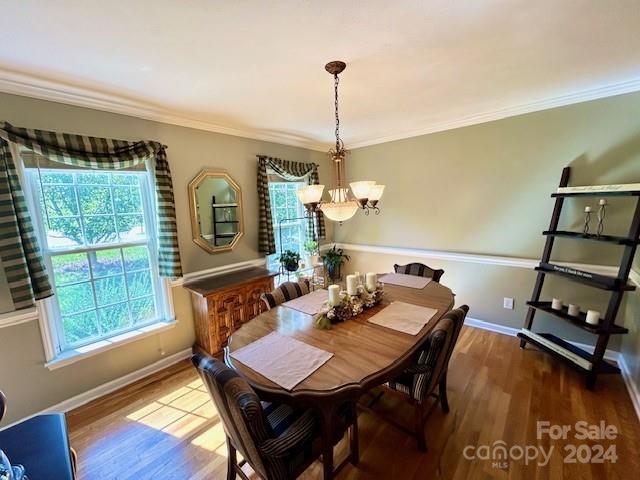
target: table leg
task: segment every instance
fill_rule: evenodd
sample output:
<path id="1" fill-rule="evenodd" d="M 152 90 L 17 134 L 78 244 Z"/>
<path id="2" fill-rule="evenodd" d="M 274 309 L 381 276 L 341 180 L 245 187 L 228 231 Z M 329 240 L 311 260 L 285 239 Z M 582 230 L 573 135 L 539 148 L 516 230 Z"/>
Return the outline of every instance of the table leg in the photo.
<path id="1" fill-rule="evenodd" d="M 329 405 L 325 404 L 320 408 L 323 449 L 323 480 L 332 480 L 334 477 L 333 440 L 334 435 L 333 428 L 333 419 L 334 409 Z"/>

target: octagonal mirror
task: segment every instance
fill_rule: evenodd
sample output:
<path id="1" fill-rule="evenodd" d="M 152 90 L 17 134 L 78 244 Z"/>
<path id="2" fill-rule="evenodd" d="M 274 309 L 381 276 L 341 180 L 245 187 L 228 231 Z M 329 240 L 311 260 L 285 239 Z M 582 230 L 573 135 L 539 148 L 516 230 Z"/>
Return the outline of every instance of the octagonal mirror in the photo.
<path id="1" fill-rule="evenodd" d="M 236 246 L 243 234 L 242 206 L 241 191 L 239 185 L 224 171 L 206 169 L 201 172 L 190 182 L 189 187 L 193 239 L 195 243 L 208 252 L 215 253 L 231 250 Z"/>

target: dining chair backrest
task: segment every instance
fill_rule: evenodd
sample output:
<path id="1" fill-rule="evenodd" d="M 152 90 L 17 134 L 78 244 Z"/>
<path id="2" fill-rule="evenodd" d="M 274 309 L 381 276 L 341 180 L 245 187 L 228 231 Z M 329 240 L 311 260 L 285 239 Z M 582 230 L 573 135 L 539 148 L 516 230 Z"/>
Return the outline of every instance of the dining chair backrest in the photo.
<path id="1" fill-rule="evenodd" d="M 440 269 L 433 269 L 428 266 L 421 263 L 410 263 L 406 265 L 402 265 L 394 264 L 394 269 L 395 273 L 398 273 L 423 277 L 432 278 L 433 281 L 438 282 L 444 273 L 444 270 Z"/>
<path id="2" fill-rule="evenodd" d="M 3 393 L 4 392 L 0 391 L 0 421 L 1 421 L 6 411 L 6 398 Z"/>
<path id="3" fill-rule="evenodd" d="M 220 416 L 226 434 L 235 447 L 262 478 L 269 478 L 268 474 L 257 446 L 270 437 L 271 429 L 266 419 L 259 398 L 249 384 L 233 370 L 217 359 L 203 354 L 197 354 L 192 357 L 192 361 L 209 392 Z"/>
<path id="4" fill-rule="evenodd" d="M 469 308 L 468 306 L 464 305 L 460 307 L 450 311 L 441 318 L 426 338 L 422 348 L 419 350 L 417 364 L 430 366 L 430 375 L 423 376 L 423 380 L 428 384 L 415 386 L 425 394 L 427 394 L 433 390 L 440 380 L 443 374 L 447 370 L 449 361 L 457 341 Z"/>
<path id="5" fill-rule="evenodd" d="M 310 293 L 310 285 L 308 279 L 302 279 L 297 282 L 284 282 L 272 291 L 268 293 L 264 293 L 261 295 L 261 299 L 268 311 L 269 310 L 285 302 Z"/>

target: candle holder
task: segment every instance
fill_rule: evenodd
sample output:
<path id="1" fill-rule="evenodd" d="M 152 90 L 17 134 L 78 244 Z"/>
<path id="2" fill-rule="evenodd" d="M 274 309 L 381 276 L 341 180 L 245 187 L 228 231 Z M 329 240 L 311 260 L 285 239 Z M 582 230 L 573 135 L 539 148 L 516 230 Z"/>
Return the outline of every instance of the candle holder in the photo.
<path id="1" fill-rule="evenodd" d="M 606 212 L 607 200 L 603 198 L 599 200 L 599 208 L 597 216 L 598 220 L 597 235 L 599 236 L 602 234 L 603 230 L 603 222 L 606 215 Z"/>
<path id="2" fill-rule="evenodd" d="M 584 235 L 589 233 L 589 224 L 591 220 L 591 207 L 589 206 L 585 206 L 584 212 L 585 212 L 584 226 L 583 231 Z"/>
<path id="3" fill-rule="evenodd" d="M 358 286 L 356 295 L 349 294 L 345 291 L 340 291 L 340 302 L 335 305 L 326 305 L 314 318 L 314 324 L 316 328 L 323 329 L 330 329 L 332 324 L 343 322 L 360 314 L 366 309 L 371 308 L 381 302 L 383 295 L 383 286 L 379 281 L 376 290 L 370 293 L 363 285 Z"/>

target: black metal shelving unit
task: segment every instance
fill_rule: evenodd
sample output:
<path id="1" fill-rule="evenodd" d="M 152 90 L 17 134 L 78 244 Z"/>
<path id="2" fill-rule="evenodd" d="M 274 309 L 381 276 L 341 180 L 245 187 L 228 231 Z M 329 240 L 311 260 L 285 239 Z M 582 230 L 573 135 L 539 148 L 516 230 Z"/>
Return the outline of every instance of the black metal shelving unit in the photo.
<path id="1" fill-rule="evenodd" d="M 551 194 L 555 201 L 549 229 L 542 233 L 546 238 L 540 265 L 534 269 L 538 272 L 527 314 L 524 327 L 518 335 L 521 348 L 530 343 L 567 363 L 586 376 L 585 380 L 587 388 L 594 389 L 598 374 L 619 373 L 620 369 L 603 359 L 611 334 L 627 334 L 629 330 L 614 323 L 625 292 L 635 290 L 634 286 L 628 284 L 628 279 L 637 246 L 640 242 L 640 190 L 626 191 L 612 190 L 614 191 L 588 191 Z M 635 209 L 628 234 L 624 236 L 599 235 L 557 230 L 565 197 L 637 197 Z M 556 275 L 571 281 L 610 292 L 610 297 L 605 315 L 599 325 L 590 325 L 585 322 L 586 315 L 582 312 L 576 317 L 568 315 L 566 308 L 555 310 L 551 308 L 551 302 L 539 300 L 546 275 Z M 554 241 L 557 237 L 601 242 L 624 247 L 617 275 L 613 277 L 594 273 L 556 264 L 550 262 Z M 593 353 L 589 353 L 550 333 L 535 333 L 531 331 L 536 311 L 543 311 L 597 336 L 596 346 Z M 559 187 L 567 187 L 570 175 L 570 166 L 563 169 Z"/>
<path id="2" fill-rule="evenodd" d="M 229 239 L 233 239 L 237 233 L 237 228 L 234 228 L 235 232 L 218 232 L 219 225 L 236 225 L 240 222 L 237 220 L 227 220 L 219 221 L 217 215 L 217 211 L 228 208 L 233 209 L 237 208 L 237 203 L 233 203 L 217 204 L 215 196 L 212 196 L 212 203 L 213 237 L 215 246 L 221 246 L 220 240 Z"/>

